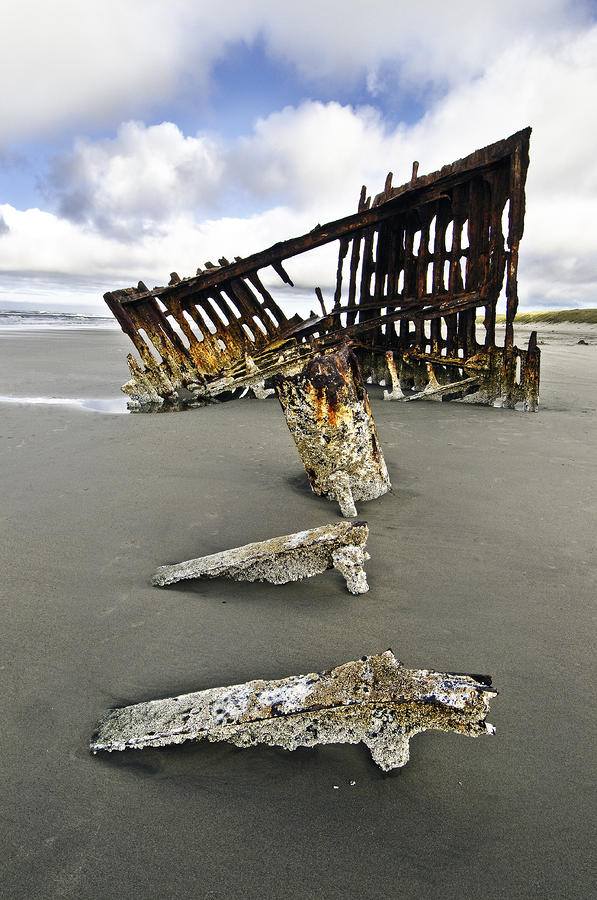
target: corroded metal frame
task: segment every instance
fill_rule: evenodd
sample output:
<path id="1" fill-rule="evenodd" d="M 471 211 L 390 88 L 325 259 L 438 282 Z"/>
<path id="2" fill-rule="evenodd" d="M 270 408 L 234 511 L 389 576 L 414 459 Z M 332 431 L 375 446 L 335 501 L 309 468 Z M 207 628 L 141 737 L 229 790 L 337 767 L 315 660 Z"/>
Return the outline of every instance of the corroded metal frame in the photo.
<path id="1" fill-rule="evenodd" d="M 417 163 L 409 183 L 393 189 L 391 172 L 382 191 L 371 201 L 363 188 L 356 213 L 232 263 L 224 258 L 182 281 L 174 272 L 169 285 L 148 290 L 144 284 L 104 295 L 107 304 L 136 347 L 142 364 L 129 355 L 131 379 L 124 388 L 138 408 L 194 406 L 239 388 L 259 384 L 272 375 L 296 372 L 309 356 L 349 339 L 357 353 L 364 376 L 394 381 L 403 391 L 536 410 L 538 402 L 540 354 L 533 335 L 527 351 L 515 348 L 513 326 L 518 305 L 517 278 L 519 244 L 523 233 L 530 127 L 431 174 L 417 178 Z M 337 239 L 339 252 L 333 308 L 309 319 L 288 319 L 260 278 L 261 269 L 272 267 L 284 283 L 293 284 L 283 265 L 287 260 Z M 505 346 L 496 346 L 496 305 L 504 287 L 506 300 Z M 478 340 L 476 322 L 482 311 L 484 336 Z"/>

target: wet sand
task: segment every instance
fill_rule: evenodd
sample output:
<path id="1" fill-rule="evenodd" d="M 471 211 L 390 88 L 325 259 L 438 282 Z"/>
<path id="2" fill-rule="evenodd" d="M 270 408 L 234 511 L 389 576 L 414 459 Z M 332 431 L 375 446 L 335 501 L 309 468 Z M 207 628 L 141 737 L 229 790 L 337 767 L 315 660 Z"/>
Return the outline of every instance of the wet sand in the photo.
<path id="1" fill-rule="evenodd" d="M 372 391 L 373 412 L 395 491 L 358 509 L 370 527 L 369 594 L 351 597 L 335 571 L 289 586 L 189 581 L 163 591 L 149 585 L 158 565 L 337 520 L 337 506 L 312 495 L 277 401 L 243 401 L 167 415 L 116 415 L 63 406 L 0 404 L 2 459 L 2 712 L 3 848 L 0 880 L 7 898 L 337 898 L 590 897 L 595 719 L 593 696 L 597 442 L 597 334 L 581 325 L 579 333 L 544 334 L 541 408 L 538 415 L 445 403 L 383 403 L 379 388 Z M 499 692 L 489 717 L 497 736 L 475 739 L 433 732 L 413 738 L 409 765 L 385 777 L 361 746 L 331 746 L 294 751 L 204 743 L 91 757 L 87 745 L 98 719 L 108 707 L 261 677 L 272 678 L 326 668 L 389 647 L 409 666 L 492 674 Z M 114 398 L 126 376 L 127 338 L 110 331 L 17 333 L 0 333 L 0 395 Z"/>

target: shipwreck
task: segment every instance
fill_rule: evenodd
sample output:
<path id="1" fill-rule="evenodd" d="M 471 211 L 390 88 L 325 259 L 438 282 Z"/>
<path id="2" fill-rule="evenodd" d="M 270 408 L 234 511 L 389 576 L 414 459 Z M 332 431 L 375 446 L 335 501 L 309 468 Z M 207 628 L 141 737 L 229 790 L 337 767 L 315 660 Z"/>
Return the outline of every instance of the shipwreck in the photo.
<path id="1" fill-rule="evenodd" d="M 286 380 L 300 375 L 311 361 L 348 344 L 357 359 L 364 379 L 387 384 L 386 399 L 400 401 L 432 398 L 537 410 L 541 355 L 533 332 L 526 350 L 514 345 L 514 321 L 518 304 L 517 275 L 520 240 L 523 234 L 530 127 L 504 139 L 430 174 L 419 177 L 416 162 L 409 182 L 393 188 L 391 172 L 381 193 L 371 199 L 362 188 L 357 212 L 244 258 L 205 263 L 191 278 L 172 273 L 169 285 L 150 289 L 144 284 L 107 293 L 103 298 L 138 352 L 128 357 L 131 378 L 123 387 L 132 410 L 143 411 L 181 409 L 238 396 L 244 391 L 262 398 L 276 388 L 282 401 Z M 334 241 L 339 245 L 334 291 L 327 304 L 319 287 L 315 288 L 322 312 L 316 316 L 288 318 L 261 276 L 271 268 L 285 285 L 293 285 L 284 265 L 288 260 Z M 506 318 L 503 347 L 496 344 L 496 305 L 505 292 Z M 376 478 L 380 485 L 385 476 L 381 467 Z"/>
<path id="2" fill-rule="evenodd" d="M 214 688 L 110 710 L 100 722 L 90 744 L 91 752 L 160 747 L 190 741 L 224 741 L 243 747 L 265 744 L 290 750 L 330 743 L 364 743 L 370 750 L 373 760 L 385 771 L 404 766 L 409 760 L 409 740 L 417 734 L 432 729 L 476 737 L 496 732 L 486 720 L 490 701 L 496 694 L 489 676 L 407 669 L 388 651 L 349 662 L 324 672 L 293 676 L 271 681 L 257 680 L 221 688 Z"/>
<path id="3" fill-rule="evenodd" d="M 153 576 L 152 583 L 161 587 L 188 579 L 225 577 L 238 581 L 264 581 L 275 584 L 283 584 L 308 578 L 334 567 L 345 579 L 347 590 L 353 594 L 366 593 L 369 589 L 364 568 L 364 562 L 370 558 L 365 546 L 370 531 L 366 522 L 330 524 L 291 534 L 249 544 L 175 564 L 161 566 Z"/>

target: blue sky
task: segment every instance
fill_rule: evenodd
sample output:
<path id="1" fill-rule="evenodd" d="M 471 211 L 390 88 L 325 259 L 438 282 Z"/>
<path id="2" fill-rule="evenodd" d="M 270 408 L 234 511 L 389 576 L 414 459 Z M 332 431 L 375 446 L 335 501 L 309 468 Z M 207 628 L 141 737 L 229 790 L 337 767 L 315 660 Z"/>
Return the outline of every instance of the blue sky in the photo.
<path id="1" fill-rule="evenodd" d="M 597 305 L 594 226 L 597 216 L 597 116 L 594 91 L 597 80 L 597 11 L 593 2 L 563 0 L 419 2 L 373 0 L 366 6 L 353 0 L 305 0 L 299 5 L 270 0 L 206 2 L 147 0 L 56 0 L 51 6 L 32 0 L 9 1 L 0 13 L 5 43 L 0 63 L 4 90 L 0 109 L 0 306 L 104 311 L 102 292 L 138 282 L 166 283 L 172 270 L 188 275 L 208 259 L 249 253 L 353 210 L 362 184 L 377 193 L 390 169 L 396 185 L 407 180 L 415 157 L 423 174 L 528 125 L 533 125 L 525 234 L 521 248 L 520 305 L 531 309 Z M 332 283 L 334 250 L 297 261 L 292 273 L 301 291 Z"/>

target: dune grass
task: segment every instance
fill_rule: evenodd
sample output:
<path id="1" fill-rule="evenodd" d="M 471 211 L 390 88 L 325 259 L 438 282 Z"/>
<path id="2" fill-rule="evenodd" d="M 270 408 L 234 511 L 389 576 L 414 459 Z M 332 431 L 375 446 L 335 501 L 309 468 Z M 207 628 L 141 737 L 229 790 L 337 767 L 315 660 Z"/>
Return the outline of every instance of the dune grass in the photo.
<path id="1" fill-rule="evenodd" d="M 517 313 L 514 324 L 537 323 L 556 324 L 563 323 L 597 324 L 597 309 L 572 309 L 568 310 L 559 310 L 539 312 L 533 312 Z M 496 315 L 496 324 L 504 324 L 506 319 L 505 315 Z M 480 317 L 481 322 L 484 317 Z"/>

